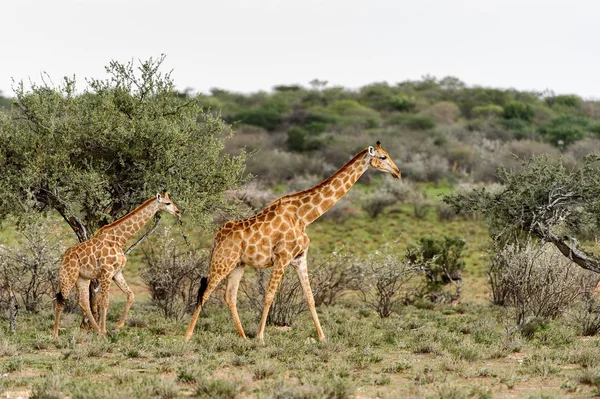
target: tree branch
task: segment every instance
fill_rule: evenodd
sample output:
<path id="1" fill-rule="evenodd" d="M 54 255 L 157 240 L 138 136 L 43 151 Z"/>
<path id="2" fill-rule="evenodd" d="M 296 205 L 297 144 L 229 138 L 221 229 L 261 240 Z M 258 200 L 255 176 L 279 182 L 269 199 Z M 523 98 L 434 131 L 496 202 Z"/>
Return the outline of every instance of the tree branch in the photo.
<path id="1" fill-rule="evenodd" d="M 155 217 L 155 222 L 153 226 L 145 233 L 132 245 L 125 251 L 125 255 L 129 255 L 130 251 L 131 252 L 138 246 L 151 234 L 158 228 L 160 220 L 160 216 L 157 214 Z"/>
<path id="2" fill-rule="evenodd" d="M 532 231 L 536 236 L 545 241 L 550 242 L 556 246 L 562 254 L 584 269 L 592 271 L 596 273 L 600 273 L 600 261 L 591 258 L 584 252 L 575 247 L 575 245 L 571 246 L 564 242 L 564 240 L 560 238 L 546 228 L 544 228 L 538 224 Z"/>

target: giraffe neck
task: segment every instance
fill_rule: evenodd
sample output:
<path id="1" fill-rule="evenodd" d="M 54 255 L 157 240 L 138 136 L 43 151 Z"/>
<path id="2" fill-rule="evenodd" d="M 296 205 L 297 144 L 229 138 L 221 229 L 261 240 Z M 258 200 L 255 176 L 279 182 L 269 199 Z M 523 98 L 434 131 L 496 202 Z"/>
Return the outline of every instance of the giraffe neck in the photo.
<path id="1" fill-rule="evenodd" d="M 100 234 L 113 236 L 115 240 L 121 247 L 147 223 L 156 213 L 159 209 L 159 205 L 156 198 L 151 198 L 128 214 L 114 222 L 101 228 L 96 236 L 100 236 Z"/>
<path id="2" fill-rule="evenodd" d="M 291 195 L 297 204 L 299 209 L 298 213 L 300 217 L 306 225 L 310 224 L 333 206 L 356 182 L 364 173 L 368 168 L 369 164 L 367 155 L 368 151 L 366 148 L 330 177 L 318 185 L 310 189 Z"/>

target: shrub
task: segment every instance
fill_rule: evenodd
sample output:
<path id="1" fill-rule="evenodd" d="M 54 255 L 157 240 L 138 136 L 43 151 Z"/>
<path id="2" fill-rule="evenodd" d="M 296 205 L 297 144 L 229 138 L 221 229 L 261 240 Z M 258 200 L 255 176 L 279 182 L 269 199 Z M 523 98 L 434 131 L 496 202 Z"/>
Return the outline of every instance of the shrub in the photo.
<path id="1" fill-rule="evenodd" d="M 377 190 L 366 197 L 362 205 L 362 209 L 372 218 L 375 218 L 388 207 L 393 205 L 397 203 L 398 199 L 393 195 L 391 193 L 380 190 Z"/>
<path id="2" fill-rule="evenodd" d="M 173 238 L 169 238 L 169 228 L 165 230 L 155 238 L 152 243 L 147 243 L 143 248 L 143 260 L 146 266 L 141 273 L 142 279 L 149 288 L 152 302 L 159 307 L 164 317 L 179 319 L 184 316 L 187 311 L 193 310 L 196 304 L 198 288 L 200 283 L 200 279 L 208 269 L 208 255 L 205 251 L 183 250 Z"/>
<path id="3" fill-rule="evenodd" d="M 0 308 L 10 308 L 13 313 L 21 303 L 28 312 L 38 312 L 45 298 L 54 298 L 58 285 L 58 267 L 64 250 L 53 232 L 41 223 L 35 223 L 23 230 L 21 234 L 24 239 L 23 243 L 15 248 L 0 247 Z"/>
<path id="4" fill-rule="evenodd" d="M 488 276 L 492 291 L 492 299 L 495 304 L 513 307 L 517 325 L 523 325 L 532 318 L 554 318 L 558 316 L 584 292 L 593 290 L 598 279 L 591 279 L 589 272 L 582 271 L 579 267 L 566 258 L 551 244 L 536 244 L 529 242 L 525 244 L 517 242 L 499 248 L 495 252 L 488 271 Z"/>
<path id="5" fill-rule="evenodd" d="M 320 148 L 322 144 L 322 142 L 319 138 L 314 135 L 312 135 L 306 130 L 296 126 L 293 126 L 288 130 L 287 135 L 287 146 L 290 151 L 298 152 L 302 152 L 316 150 Z"/>
<path id="6" fill-rule="evenodd" d="M 568 114 L 564 114 L 559 116 L 540 128 L 540 132 L 546 141 L 558 146 L 567 146 L 579 140 L 583 139 L 590 126 L 590 121 L 586 118 Z"/>
<path id="7" fill-rule="evenodd" d="M 393 111 L 406 112 L 411 112 L 415 110 L 416 106 L 416 102 L 414 98 L 403 95 L 396 95 L 388 99 L 388 105 L 389 109 Z"/>
<path id="8" fill-rule="evenodd" d="M 260 107 L 262 108 L 248 109 L 244 110 L 236 114 L 231 118 L 229 118 L 232 123 L 238 122 L 240 123 L 262 127 L 268 131 L 273 131 L 282 121 L 282 116 L 280 112 L 271 108 Z"/>
<path id="9" fill-rule="evenodd" d="M 528 122 L 531 122 L 534 116 L 534 112 L 533 107 L 529 104 L 517 101 L 512 101 L 505 105 L 503 109 L 502 117 L 505 119 L 517 119 Z"/>
<path id="10" fill-rule="evenodd" d="M 594 138 L 588 138 L 576 142 L 572 144 L 566 149 L 565 153 L 571 156 L 577 160 L 583 160 L 587 155 L 597 153 L 595 154 L 600 154 L 600 139 Z"/>
<path id="11" fill-rule="evenodd" d="M 228 192 L 229 199 L 234 199 L 245 203 L 250 209 L 250 213 L 254 214 L 258 211 L 263 209 L 275 199 L 275 196 L 271 190 L 263 187 L 258 182 L 254 180 L 240 189 Z"/>
<path id="12" fill-rule="evenodd" d="M 548 97 L 544 100 L 549 106 L 553 106 L 557 105 L 566 107 L 571 108 L 578 108 L 581 103 L 581 98 L 575 95 L 560 95 L 556 96 Z"/>
<path id="13" fill-rule="evenodd" d="M 320 158 L 303 154 L 291 153 L 275 149 L 271 151 L 263 151 L 248 159 L 247 166 L 249 172 L 258 176 L 265 183 L 272 184 L 290 180 L 296 176 L 308 174 L 322 176 L 334 172 L 335 168 L 325 163 Z"/>
<path id="14" fill-rule="evenodd" d="M 401 114 L 392 119 L 391 123 L 403 126 L 408 129 L 413 130 L 418 130 L 420 131 L 433 129 L 436 125 L 435 121 L 431 116 L 418 114 L 419 115 L 409 114 Z"/>
<path id="15" fill-rule="evenodd" d="M 587 336 L 592 336 L 597 335 L 600 330 L 600 313 L 598 310 L 600 307 L 600 302 L 593 292 L 585 292 L 579 301 L 577 301 L 574 307 L 573 318 L 579 331 L 580 335 Z"/>
<path id="16" fill-rule="evenodd" d="M 425 114 L 430 116 L 438 123 L 447 124 L 451 124 L 455 122 L 460 117 L 461 113 L 460 109 L 455 103 L 448 101 L 443 101 L 434 104 L 424 111 Z"/>
<path id="17" fill-rule="evenodd" d="M 405 258 L 399 257 L 394 253 L 391 245 L 387 244 L 381 247 L 373 254 L 368 256 L 361 265 L 361 274 L 364 278 L 358 292 L 362 302 L 376 310 L 380 318 L 388 318 L 398 305 L 410 303 L 415 297 L 421 288 L 417 278 L 420 273 L 420 267 L 414 264 Z"/>
<path id="18" fill-rule="evenodd" d="M 437 182 L 448 175 L 450 168 L 447 159 L 437 154 L 416 153 L 411 155 L 408 161 L 403 163 L 401 167 L 404 177 L 413 181 L 430 182 Z"/>
<path id="19" fill-rule="evenodd" d="M 432 205 L 426 192 L 421 190 L 416 190 L 411 193 L 408 199 L 409 204 L 412 206 L 415 218 L 420 220 L 426 217 Z"/>
<path id="20" fill-rule="evenodd" d="M 306 142 L 307 132 L 303 129 L 297 126 L 293 126 L 288 130 L 287 135 L 287 146 L 288 150 L 296 152 L 304 152 L 306 149 Z"/>
<path id="21" fill-rule="evenodd" d="M 486 105 L 476 106 L 472 108 L 471 112 L 472 118 L 483 118 L 481 119 L 490 118 L 498 118 L 504 114 L 504 110 L 501 106 L 494 104 L 488 104 Z"/>
<path id="22" fill-rule="evenodd" d="M 459 299 L 462 277 L 462 271 L 465 265 L 463 258 L 463 252 L 466 246 L 465 241 L 457 237 L 446 237 L 439 239 L 425 237 L 420 239 L 416 245 L 409 247 L 406 254 L 407 259 L 413 264 L 418 265 L 425 274 L 427 285 L 423 294 L 434 302 L 446 301 Z M 455 293 L 452 295 L 448 295 L 441 290 L 441 286 L 451 283 L 455 285 Z"/>
<path id="23" fill-rule="evenodd" d="M 508 131 L 512 132 L 514 138 L 521 140 L 522 139 L 532 139 L 535 133 L 535 131 L 529 122 L 521 119 L 503 119 L 501 122 L 502 127 Z"/>
<path id="24" fill-rule="evenodd" d="M 375 110 L 364 106 L 353 100 L 346 99 L 344 100 L 339 100 L 334 102 L 327 107 L 327 110 L 341 117 L 341 121 L 348 125 L 354 125 L 363 126 L 377 124 L 380 118 L 379 113 Z"/>
<path id="25" fill-rule="evenodd" d="M 296 273 L 293 271 L 293 267 L 288 267 L 281 280 L 275 297 L 271 305 L 267 320 L 267 325 L 284 326 L 291 326 L 298 316 L 307 311 L 307 306 L 304 298 L 302 289 Z M 272 268 L 267 269 L 256 269 L 254 278 L 248 276 L 241 281 L 239 289 L 247 299 L 250 306 L 257 314 L 262 314 L 264 307 L 264 300 L 266 293 L 266 289 L 272 272 Z"/>
<path id="26" fill-rule="evenodd" d="M 309 264 L 313 265 L 310 280 L 313 291 L 316 306 L 326 305 L 330 306 L 336 303 L 341 297 L 354 290 L 357 290 L 361 283 L 359 263 L 355 255 L 348 251 L 344 250 L 332 252 L 328 257 L 318 256 L 312 259 Z"/>

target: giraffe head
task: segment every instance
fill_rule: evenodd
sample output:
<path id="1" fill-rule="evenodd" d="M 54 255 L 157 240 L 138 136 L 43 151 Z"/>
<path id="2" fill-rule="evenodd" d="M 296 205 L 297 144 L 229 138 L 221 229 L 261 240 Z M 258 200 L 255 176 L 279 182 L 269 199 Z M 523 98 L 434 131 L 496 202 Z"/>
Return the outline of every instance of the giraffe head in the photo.
<path id="1" fill-rule="evenodd" d="M 380 170 L 387 173 L 391 174 L 394 178 L 399 179 L 401 178 L 401 173 L 399 169 L 395 164 L 386 151 L 381 147 L 381 143 L 377 140 L 377 145 L 374 149 L 371 145 L 368 149 L 369 163 L 369 167 Z"/>
<path id="2" fill-rule="evenodd" d="M 164 194 L 157 193 L 156 198 L 159 204 L 159 211 L 165 211 L 177 217 L 177 218 L 181 218 L 181 213 L 169 197 L 168 193 L 165 190 Z"/>

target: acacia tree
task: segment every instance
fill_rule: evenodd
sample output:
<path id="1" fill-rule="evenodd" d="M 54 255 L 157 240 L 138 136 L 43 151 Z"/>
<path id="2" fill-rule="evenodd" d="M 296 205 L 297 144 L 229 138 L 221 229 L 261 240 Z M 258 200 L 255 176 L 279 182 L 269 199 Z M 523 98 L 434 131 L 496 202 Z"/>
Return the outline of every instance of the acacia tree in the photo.
<path id="1" fill-rule="evenodd" d="M 534 156 L 524 161 L 520 172 L 510 171 L 502 167 L 496 173 L 502 189 L 492 192 L 483 188 L 468 193 L 460 193 L 447 196 L 443 199 L 457 211 L 478 212 L 485 216 L 490 228 L 490 233 L 495 242 L 502 243 L 513 241 L 523 234 L 530 235 L 555 245 L 563 255 L 585 269 L 600 273 L 600 257 L 580 244 L 579 240 L 592 238 L 596 236 L 600 222 L 600 156 L 594 155 L 587 157 L 582 168 L 567 169 L 561 160 L 553 160 L 547 156 Z"/>
<path id="2" fill-rule="evenodd" d="M 160 71 L 164 56 L 146 61 L 123 63 L 113 61 L 106 68 L 107 80 L 88 79 L 84 89 L 77 91 L 75 78 L 65 78 L 60 86 L 45 80 L 26 89 L 23 82 L 16 84 L 14 101 L 10 110 L 0 114 L 0 164 L 3 168 L 0 178 L 0 220 L 11 214 L 19 223 L 26 223 L 28 215 L 57 212 L 71 228 L 79 241 L 89 238 L 102 226 L 126 214 L 158 191 L 168 189 L 184 214 L 184 219 L 205 228 L 216 210 L 230 211 L 223 195 L 224 191 L 239 186 L 245 179 L 245 154 L 230 156 L 223 153 L 224 142 L 233 133 L 218 115 L 204 110 L 197 99 L 177 93 L 170 74 Z"/>

